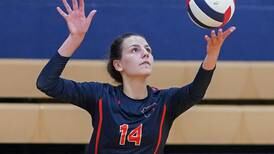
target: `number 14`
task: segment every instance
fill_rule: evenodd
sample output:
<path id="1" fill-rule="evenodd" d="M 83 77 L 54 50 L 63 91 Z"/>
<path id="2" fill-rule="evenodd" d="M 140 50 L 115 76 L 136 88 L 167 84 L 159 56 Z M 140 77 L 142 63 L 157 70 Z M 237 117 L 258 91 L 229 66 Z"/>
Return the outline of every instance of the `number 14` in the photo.
<path id="1" fill-rule="evenodd" d="M 142 132 L 142 124 L 141 124 L 136 128 L 131 131 L 128 135 L 127 137 L 127 133 L 128 129 L 128 124 L 122 124 L 124 125 L 120 125 L 120 134 L 121 132 L 120 140 L 119 144 L 121 145 L 125 145 L 126 139 L 127 138 L 127 141 L 130 142 L 134 142 L 135 144 L 135 146 L 139 146 L 141 144 Z"/>

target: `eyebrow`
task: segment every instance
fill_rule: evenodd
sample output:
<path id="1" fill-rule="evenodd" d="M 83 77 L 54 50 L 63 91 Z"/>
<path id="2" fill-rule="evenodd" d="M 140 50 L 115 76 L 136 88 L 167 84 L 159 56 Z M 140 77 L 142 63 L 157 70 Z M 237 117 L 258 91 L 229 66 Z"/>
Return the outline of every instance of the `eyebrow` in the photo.
<path id="1" fill-rule="evenodd" d="M 131 45 L 127 48 L 134 47 L 139 47 L 141 45 L 135 44 Z M 150 47 L 147 43 L 145 46 L 146 47 Z"/>

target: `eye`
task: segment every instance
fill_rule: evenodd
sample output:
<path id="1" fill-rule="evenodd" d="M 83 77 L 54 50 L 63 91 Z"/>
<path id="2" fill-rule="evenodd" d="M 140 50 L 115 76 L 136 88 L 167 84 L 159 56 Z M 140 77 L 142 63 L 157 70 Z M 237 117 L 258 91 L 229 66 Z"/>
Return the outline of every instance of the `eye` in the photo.
<path id="1" fill-rule="evenodd" d="M 130 50 L 134 53 L 138 52 L 140 50 L 137 48 L 132 48 L 132 50 Z"/>
<path id="2" fill-rule="evenodd" d="M 152 53 L 152 49 L 149 47 L 146 48 L 147 52 Z"/>

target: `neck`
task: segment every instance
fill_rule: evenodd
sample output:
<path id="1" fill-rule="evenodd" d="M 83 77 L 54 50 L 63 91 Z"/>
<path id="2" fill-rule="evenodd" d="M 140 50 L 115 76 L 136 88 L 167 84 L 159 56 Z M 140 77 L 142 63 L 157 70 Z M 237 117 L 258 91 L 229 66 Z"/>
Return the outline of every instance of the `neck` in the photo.
<path id="1" fill-rule="evenodd" d="M 124 77 L 123 82 L 123 92 L 129 97 L 133 99 L 143 99 L 147 97 L 148 95 L 147 84 L 145 79 L 127 79 L 129 78 L 125 79 Z"/>

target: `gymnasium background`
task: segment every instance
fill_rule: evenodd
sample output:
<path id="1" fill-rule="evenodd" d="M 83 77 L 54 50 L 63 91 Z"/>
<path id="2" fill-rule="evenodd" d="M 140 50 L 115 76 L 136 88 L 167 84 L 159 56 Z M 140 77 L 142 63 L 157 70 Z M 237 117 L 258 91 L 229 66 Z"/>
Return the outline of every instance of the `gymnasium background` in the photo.
<path id="1" fill-rule="evenodd" d="M 228 26 L 234 25 L 238 28 L 224 44 L 212 83 L 203 102 L 185 113 L 175 122 L 167 144 L 166 153 L 274 153 L 274 126 L 273 122 L 274 112 L 274 28 L 274 1 L 268 0 L 237 0 L 235 13 Z M 0 85 L 0 141 L 1 153 L 10 154 L 24 153 L 39 154 L 76 154 L 84 151 L 92 130 L 89 115 L 84 111 L 67 103 L 49 98 L 38 91 L 34 85 L 38 74 L 47 61 L 56 51 L 68 35 L 68 31 L 64 20 L 56 11 L 56 6 L 63 6 L 60 0 L 0 0 L 0 72 L 1 76 Z M 64 73 L 64 77 L 82 81 L 94 80 L 113 83 L 105 71 L 105 62 L 109 45 L 116 36 L 126 32 L 135 32 L 145 35 L 152 47 L 154 56 L 157 61 L 150 83 L 160 88 L 166 88 L 170 86 L 178 86 L 186 84 L 192 80 L 205 54 L 205 43 L 203 36 L 211 31 L 199 28 L 190 21 L 185 10 L 185 0 L 86 0 L 86 12 L 97 8 L 97 13 L 85 40 L 70 62 Z"/>

